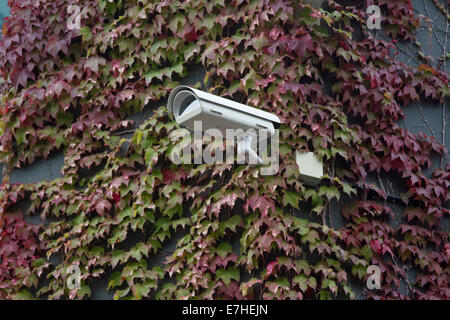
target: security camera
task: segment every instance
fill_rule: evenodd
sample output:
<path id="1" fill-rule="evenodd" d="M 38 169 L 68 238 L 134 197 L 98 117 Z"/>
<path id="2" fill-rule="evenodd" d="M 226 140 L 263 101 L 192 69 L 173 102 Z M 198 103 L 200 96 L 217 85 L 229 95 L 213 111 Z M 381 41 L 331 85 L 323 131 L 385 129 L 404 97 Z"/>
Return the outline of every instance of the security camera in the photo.
<path id="1" fill-rule="evenodd" d="M 256 132 L 264 131 L 269 138 L 275 133 L 275 129 L 279 127 L 280 123 L 280 119 L 275 115 L 246 105 L 186 86 L 178 86 L 171 92 L 168 102 L 168 110 L 173 113 L 177 123 L 191 130 L 194 130 L 194 121 L 202 121 L 202 130 L 214 129 L 218 129 L 225 135 L 227 129 L 241 129 L 247 131 L 251 129 Z M 261 160 L 250 146 L 255 136 L 249 134 L 245 134 L 238 138 L 238 154 L 244 153 L 253 158 L 256 158 L 258 164 Z"/>
<path id="2" fill-rule="evenodd" d="M 194 126 L 194 121 L 203 121 L 203 129 L 216 128 L 224 132 L 227 129 L 256 129 L 266 129 L 271 137 L 280 123 L 280 119 L 275 115 L 249 106 L 186 86 L 178 86 L 170 93 L 168 104 L 168 110 L 173 113 L 176 121 L 181 125 L 189 129 L 193 130 Z"/>

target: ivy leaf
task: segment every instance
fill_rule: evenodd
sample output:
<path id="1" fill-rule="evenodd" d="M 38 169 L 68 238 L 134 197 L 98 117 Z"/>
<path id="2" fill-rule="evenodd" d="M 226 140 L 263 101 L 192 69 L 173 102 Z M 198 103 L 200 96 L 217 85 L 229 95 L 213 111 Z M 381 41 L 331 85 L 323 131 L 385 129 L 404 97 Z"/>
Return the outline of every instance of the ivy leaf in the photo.
<path id="1" fill-rule="evenodd" d="M 154 149 L 150 147 L 146 149 L 145 156 L 145 160 L 146 164 L 148 167 L 157 163 L 158 161 L 158 152 Z"/>
<path id="2" fill-rule="evenodd" d="M 116 287 L 118 287 L 123 283 L 122 276 L 121 272 L 117 271 L 113 273 L 109 279 L 108 286 L 108 290 L 110 290 Z"/>
<path id="3" fill-rule="evenodd" d="M 266 272 L 264 278 L 265 279 L 266 279 L 273 273 L 274 269 L 277 265 L 278 264 L 277 261 L 273 261 L 271 262 L 267 265 Z"/>
<path id="4" fill-rule="evenodd" d="M 83 284 L 79 290 L 77 290 L 77 297 L 80 299 L 84 299 L 82 298 L 89 297 L 91 294 L 91 290 L 89 286 L 85 284 L 84 285 Z"/>
<path id="5" fill-rule="evenodd" d="M 85 61 L 84 66 L 85 68 L 90 70 L 95 73 L 98 73 L 99 69 L 99 66 L 102 65 L 102 66 L 106 65 L 106 60 L 102 57 L 91 57 Z"/>
<path id="6" fill-rule="evenodd" d="M 348 184 L 344 182 L 342 184 L 344 193 L 348 195 L 349 196 L 353 195 L 352 194 L 356 195 L 357 193 L 356 189 L 352 187 Z"/>
<path id="7" fill-rule="evenodd" d="M 316 279 L 313 277 L 307 277 L 306 275 L 302 274 L 299 275 L 294 277 L 292 282 L 294 283 L 292 284 L 298 284 L 299 287 L 301 291 L 305 292 L 308 288 L 311 288 L 315 290 L 317 285 Z"/>
<path id="8" fill-rule="evenodd" d="M 225 194 L 221 193 L 220 194 L 220 199 L 213 204 L 211 209 L 211 213 L 213 213 L 217 215 L 219 214 L 222 207 L 225 206 L 230 207 L 228 208 L 233 209 L 236 201 L 240 196 L 235 192 L 226 192 Z"/>
<path id="9" fill-rule="evenodd" d="M 105 211 L 105 208 L 107 211 L 111 210 L 112 205 L 111 204 L 109 201 L 105 200 L 101 200 L 97 202 L 95 206 L 96 210 L 99 214 L 100 215 L 104 215 Z"/>
<path id="10" fill-rule="evenodd" d="M 279 277 L 271 281 L 267 281 L 266 284 L 270 291 L 276 294 L 279 292 L 279 288 L 281 288 L 285 290 L 289 290 L 290 286 L 289 281 L 284 277 Z"/>
<path id="11" fill-rule="evenodd" d="M 340 193 L 337 187 L 335 186 L 321 186 L 318 193 L 319 196 L 324 196 L 324 194 L 329 201 L 334 198 L 336 198 L 338 201 L 340 197 Z"/>
<path id="12" fill-rule="evenodd" d="M 376 239 L 375 239 L 370 242 L 370 244 L 372 249 L 379 254 L 382 254 L 382 249 L 380 244 L 378 240 Z"/>
<path id="13" fill-rule="evenodd" d="M 224 234 L 228 228 L 231 232 L 236 232 L 236 230 L 238 226 L 243 227 L 244 225 L 244 223 L 242 217 L 239 215 L 233 215 L 231 218 L 225 221 L 221 222 L 219 228 L 219 232 L 220 234 Z"/>
<path id="14" fill-rule="evenodd" d="M 249 205 L 253 210 L 259 209 L 261 213 L 265 216 L 268 214 L 268 210 L 271 209 L 272 213 L 275 213 L 275 205 L 274 201 L 264 196 L 255 195 L 250 198 L 245 205 L 245 209 L 248 213 L 248 209 Z"/>
<path id="15" fill-rule="evenodd" d="M 26 137 L 27 129 L 28 128 L 22 128 L 22 127 L 17 129 L 15 135 L 16 135 L 17 143 L 18 145 L 23 144 L 26 140 L 25 135 Z"/>
<path id="16" fill-rule="evenodd" d="M 93 36 L 91 32 L 89 27 L 88 26 L 84 26 L 80 28 L 79 32 L 82 36 L 82 40 L 83 42 L 87 42 L 91 40 Z"/>
<path id="17" fill-rule="evenodd" d="M 372 252 L 371 247 L 370 245 L 366 245 L 362 248 L 361 249 L 361 253 L 364 257 L 366 261 L 371 261 L 372 256 Z"/>
<path id="18" fill-rule="evenodd" d="M 123 262 L 124 257 L 126 256 L 126 252 L 122 250 L 115 250 L 112 255 L 111 262 L 112 269 L 113 268 L 115 268 L 118 264 Z"/>
<path id="19" fill-rule="evenodd" d="M 358 278 L 362 280 L 365 277 L 366 273 L 366 267 L 361 264 L 354 264 L 351 271 L 353 275 L 358 277 Z"/>
<path id="20" fill-rule="evenodd" d="M 298 55 L 299 59 L 303 59 L 307 50 L 309 51 L 313 51 L 314 50 L 314 46 L 312 41 L 312 37 L 308 34 L 306 34 L 295 40 L 297 41 L 293 44 L 292 48 L 296 53 Z"/>
<path id="21" fill-rule="evenodd" d="M 329 300 L 331 299 L 330 294 L 331 293 L 327 290 L 320 290 L 317 294 L 318 298 L 321 300 Z"/>
<path id="22" fill-rule="evenodd" d="M 336 294 L 338 288 L 335 282 L 335 281 L 332 280 L 327 278 L 323 278 L 321 286 L 323 290 L 324 289 L 329 288 L 332 293 Z"/>
<path id="23" fill-rule="evenodd" d="M 165 76 L 169 78 L 171 78 L 173 74 L 174 73 L 179 75 L 183 75 L 184 68 L 182 63 L 178 63 L 178 64 L 158 70 L 151 70 L 144 75 L 146 85 L 149 85 L 154 78 L 161 80 L 163 80 L 164 75 Z"/>
<path id="24" fill-rule="evenodd" d="M 294 208 L 299 209 L 298 203 L 299 203 L 302 198 L 301 197 L 301 196 L 296 193 L 292 192 L 288 190 L 285 190 L 284 193 L 283 201 L 283 205 L 286 206 L 290 205 Z"/>
<path id="25" fill-rule="evenodd" d="M 33 300 L 33 296 L 32 295 L 29 291 L 25 289 L 22 289 L 14 295 L 14 299 L 17 300 Z"/>
<path id="26" fill-rule="evenodd" d="M 302 271 L 306 276 L 309 276 L 311 272 L 311 269 L 309 263 L 305 260 L 296 260 L 295 263 L 295 267 L 298 271 Z"/>
<path id="27" fill-rule="evenodd" d="M 230 285 L 232 279 L 238 282 L 239 282 L 240 274 L 238 269 L 233 267 L 229 267 L 226 269 L 218 269 L 216 273 L 216 275 L 218 278 L 223 280 L 225 285 L 228 286 Z"/>
<path id="28" fill-rule="evenodd" d="M 228 255 L 228 254 L 232 253 L 232 246 L 227 243 L 223 242 L 222 241 L 216 249 L 216 253 L 222 258 L 220 259 L 225 259 Z"/>

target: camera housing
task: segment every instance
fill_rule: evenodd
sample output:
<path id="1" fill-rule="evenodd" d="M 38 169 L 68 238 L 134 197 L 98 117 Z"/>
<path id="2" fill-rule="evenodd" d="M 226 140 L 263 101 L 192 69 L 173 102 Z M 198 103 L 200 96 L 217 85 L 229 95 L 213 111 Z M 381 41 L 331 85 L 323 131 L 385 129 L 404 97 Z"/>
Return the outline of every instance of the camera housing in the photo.
<path id="1" fill-rule="evenodd" d="M 267 146 L 262 141 L 267 140 L 275 134 L 275 130 L 280 126 L 280 119 L 275 115 L 246 105 L 186 86 L 178 86 L 173 90 L 169 96 L 168 105 L 168 110 L 173 113 L 177 123 L 191 130 L 194 130 L 194 122 L 199 120 L 202 124 L 202 132 L 211 129 L 218 129 L 225 137 L 227 134 L 226 130 L 242 130 L 237 137 L 237 149 L 238 155 L 242 155 L 248 158 L 248 162 L 252 164 L 262 164 L 263 162 L 254 149 L 256 142 L 260 146 Z"/>
<path id="2" fill-rule="evenodd" d="M 199 90 L 186 86 L 178 86 L 171 92 L 168 102 L 168 110 L 173 113 L 176 121 L 181 125 L 191 130 L 194 128 L 194 121 L 202 121 L 203 130 L 214 128 L 221 130 L 225 134 L 225 129 L 242 129 L 267 130 L 268 136 L 272 136 L 280 124 L 280 120 L 276 115 L 224 98 Z"/>

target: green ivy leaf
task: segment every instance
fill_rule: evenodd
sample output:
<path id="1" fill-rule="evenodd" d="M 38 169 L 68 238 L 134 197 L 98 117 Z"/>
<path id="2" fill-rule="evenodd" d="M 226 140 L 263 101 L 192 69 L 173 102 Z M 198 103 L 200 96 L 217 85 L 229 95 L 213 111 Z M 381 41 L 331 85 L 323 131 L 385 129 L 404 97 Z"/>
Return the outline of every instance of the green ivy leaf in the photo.
<path id="1" fill-rule="evenodd" d="M 299 203 L 302 198 L 301 197 L 299 194 L 286 190 L 284 191 L 283 204 L 285 206 L 291 205 L 294 208 L 299 209 L 298 203 Z"/>
<path id="2" fill-rule="evenodd" d="M 240 276 L 239 270 L 237 268 L 231 267 L 229 267 L 225 269 L 218 269 L 216 273 L 216 275 L 218 279 L 222 279 L 225 285 L 230 285 L 231 280 L 235 280 L 235 281 L 239 282 Z"/>

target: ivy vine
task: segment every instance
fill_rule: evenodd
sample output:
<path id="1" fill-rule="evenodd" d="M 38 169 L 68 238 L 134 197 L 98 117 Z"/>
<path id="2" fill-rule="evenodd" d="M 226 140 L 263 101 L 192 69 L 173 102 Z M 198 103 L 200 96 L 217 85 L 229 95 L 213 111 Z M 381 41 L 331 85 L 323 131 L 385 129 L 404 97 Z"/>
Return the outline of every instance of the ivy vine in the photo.
<path id="1" fill-rule="evenodd" d="M 366 281 L 368 265 L 378 265 L 382 272 L 382 289 L 363 293 L 370 299 L 449 299 L 449 234 L 441 222 L 448 217 L 450 164 L 434 167 L 431 176 L 424 173 L 432 166 L 431 155 L 446 155 L 446 148 L 434 138 L 404 130 L 396 122 L 405 117 L 401 108 L 424 97 L 444 104 L 449 95 L 448 74 L 422 57 L 423 63 L 415 67 L 400 62 L 395 54 L 397 42 L 414 42 L 419 21 L 409 0 L 378 0 L 383 13 L 382 28 L 389 40 L 382 40 L 366 28 L 366 6 L 345 6 L 330 0 L 319 10 L 295 0 L 163 0 L 84 0 L 9 0 L 11 15 L 3 26 L 0 48 L 0 108 L 0 158 L 6 167 L 0 193 L 0 299 L 28 298 L 47 299 L 79 299 L 91 297 L 91 284 L 95 279 L 108 276 L 108 287 L 117 299 L 220 299 L 311 299 L 356 298 L 349 280 Z M 200 65 L 207 71 L 203 85 L 216 94 L 277 114 L 283 123 L 280 129 L 280 169 L 277 176 L 260 176 L 257 167 L 224 164 L 178 165 L 169 161 L 173 144 L 169 136 L 179 127 L 162 102 L 186 75 L 192 65 Z M 8 173 L 61 150 L 65 153 L 61 178 L 30 184 L 9 183 Z M 297 150 L 312 151 L 324 161 L 326 173 L 319 188 L 306 187 L 299 179 L 293 152 Z M 396 176 L 402 188 L 400 223 L 393 226 L 394 214 L 383 186 L 367 183 L 367 176 Z M 347 203 L 340 213 L 345 225 L 337 229 L 331 222 L 330 203 L 342 200 Z M 67 284 L 67 268 L 74 264 L 81 269 L 81 288 L 71 290 Z M 80 29 L 67 29 L 71 4 L 80 7 Z M 129 116 L 153 105 L 152 114 L 142 125 L 134 123 Z M 23 218 L 38 214 L 45 222 L 35 227 Z M 31 204 L 26 212 L 18 212 L 17 204 L 27 199 Z M 176 241 L 175 252 L 165 252 L 166 243 Z M 158 256 L 165 257 L 163 265 L 153 265 Z M 401 282 L 408 284 L 407 294 L 400 290 Z M 448 10 L 441 5 L 437 7 L 448 17 Z"/>

